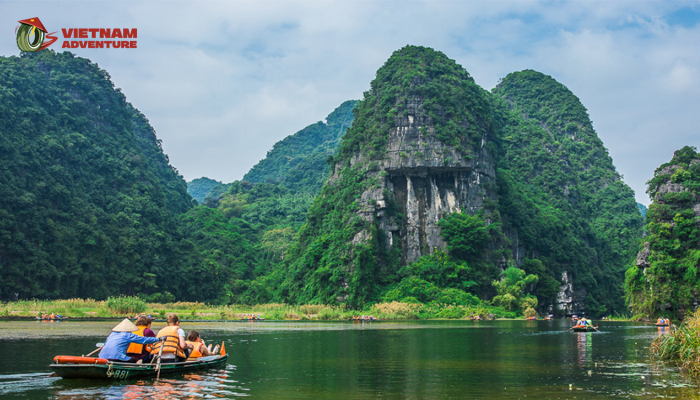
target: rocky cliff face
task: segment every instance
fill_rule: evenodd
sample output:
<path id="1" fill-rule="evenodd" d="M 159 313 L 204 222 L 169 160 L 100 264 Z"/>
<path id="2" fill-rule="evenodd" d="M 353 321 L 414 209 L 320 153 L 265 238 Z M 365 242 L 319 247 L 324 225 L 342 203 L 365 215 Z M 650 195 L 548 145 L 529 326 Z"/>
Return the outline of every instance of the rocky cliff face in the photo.
<path id="1" fill-rule="evenodd" d="M 672 160 L 658 168 L 649 183 L 648 192 L 653 201 L 646 215 L 647 229 L 648 233 L 632 267 L 627 271 L 626 282 L 627 295 L 632 313 L 652 316 L 656 314 L 683 317 L 686 312 L 697 308 L 700 285 L 696 272 L 700 258 L 700 200 L 700 155 L 691 147 L 687 146 L 675 152 Z"/>
<path id="2" fill-rule="evenodd" d="M 445 250 L 445 244 L 441 236 L 437 222 L 447 214 L 466 210 L 473 213 L 482 209 L 486 198 L 496 199 L 494 191 L 487 189 L 486 183 L 493 182 L 495 175 L 495 164 L 492 156 L 485 146 L 489 139 L 487 133 L 483 134 L 473 156 L 466 155 L 437 139 L 435 123 L 423 107 L 424 99 L 413 95 L 407 102 L 405 115 L 398 117 L 395 126 L 390 130 L 387 140 L 385 157 L 369 160 L 361 155 L 352 158 L 351 165 L 372 165 L 370 176 L 379 178 L 379 184 L 366 188 L 360 197 L 360 209 L 358 213 L 365 221 L 377 223 L 385 240 L 385 247 L 397 246 L 401 251 L 401 263 L 413 262 L 423 255 L 429 254 L 436 249 Z M 370 236 L 366 228 L 357 233 L 354 241 L 356 245 Z M 401 220 L 394 214 L 387 212 L 389 203 L 395 204 Z M 471 144 L 463 140 L 460 145 L 467 147 Z"/>

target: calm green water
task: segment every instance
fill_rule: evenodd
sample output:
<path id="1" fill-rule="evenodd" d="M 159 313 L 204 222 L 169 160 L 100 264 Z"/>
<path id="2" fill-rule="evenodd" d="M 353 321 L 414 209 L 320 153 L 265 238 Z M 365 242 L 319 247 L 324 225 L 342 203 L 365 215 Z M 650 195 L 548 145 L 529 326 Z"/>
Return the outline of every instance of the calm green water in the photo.
<path id="1" fill-rule="evenodd" d="M 622 322 L 599 322 L 602 333 L 581 333 L 565 332 L 572 324 L 568 321 L 414 321 L 406 322 L 341 323 L 297 322 L 182 323 L 184 330 L 197 329 L 208 342 L 225 342 L 230 357 L 227 369 L 170 377 L 165 382 L 143 381 L 75 381 L 51 377 L 48 366 L 55 354 L 80 355 L 93 350 L 96 342 L 104 339 L 115 322 L 0 322 L 0 353 L 5 357 L 0 364 L 0 398 L 47 399 L 107 399 L 234 398 L 244 396 L 260 399 L 368 399 L 381 398 L 438 399 L 451 398 L 474 399 L 553 399 L 662 398 L 699 399 L 697 383 L 684 378 L 673 366 L 650 362 L 648 354 L 648 344 L 662 332 L 654 327 Z"/>

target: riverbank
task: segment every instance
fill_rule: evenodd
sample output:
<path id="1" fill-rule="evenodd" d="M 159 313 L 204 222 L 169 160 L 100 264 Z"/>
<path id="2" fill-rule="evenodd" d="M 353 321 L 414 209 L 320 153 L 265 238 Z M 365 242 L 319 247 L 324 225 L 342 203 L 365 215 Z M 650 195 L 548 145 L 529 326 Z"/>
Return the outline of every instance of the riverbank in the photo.
<path id="1" fill-rule="evenodd" d="M 381 320 L 414 319 L 470 319 L 478 315 L 481 319 L 502 318 L 515 318 L 522 317 L 514 312 L 508 312 L 499 307 L 486 305 L 464 306 L 456 306 L 444 304 L 429 304 L 392 302 L 375 304 L 362 310 L 349 310 L 342 306 L 316 305 L 291 305 L 278 303 L 255 305 L 231 305 L 223 306 L 194 302 L 148 303 L 136 297 L 118 297 L 102 301 L 90 299 L 42 300 L 29 300 L 10 302 L 0 302 L 0 319 L 33 318 L 44 313 L 48 314 L 53 313 L 72 319 L 92 319 L 121 318 L 141 313 L 148 314 L 155 318 L 163 318 L 172 313 L 177 314 L 181 319 L 194 320 L 236 320 L 245 318 L 252 314 L 268 320 L 346 320 L 355 316 L 370 315 Z"/>
<path id="2" fill-rule="evenodd" d="M 693 314 L 684 319 L 680 325 L 671 330 L 666 334 L 659 337 L 652 342 L 651 349 L 652 354 L 656 359 L 669 361 L 677 363 L 681 369 L 694 376 L 700 376 L 700 309 Z"/>

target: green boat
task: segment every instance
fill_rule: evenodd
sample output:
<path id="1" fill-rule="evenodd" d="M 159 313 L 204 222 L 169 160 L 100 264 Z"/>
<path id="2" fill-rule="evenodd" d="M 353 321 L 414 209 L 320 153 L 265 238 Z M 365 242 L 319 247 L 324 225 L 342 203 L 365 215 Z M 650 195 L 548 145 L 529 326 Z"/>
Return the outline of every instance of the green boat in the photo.
<path id="1" fill-rule="evenodd" d="M 55 363 L 50 365 L 50 368 L 59 376 L 65 379 L 129 379 L 157 377 L 158 373 L 156 363 L 150 364 L 140 364 L 116 362 L 109 362 L 104 364 L 96 363 L 92 364 L 82 363 Z M 160 363 L 160 376 L 187 373 L 194 371 L 198 371 L 207 369 L 224 368 L 229 355 L 215 355 L 213 356 L 201 357 L 194 361 L 167 363 Z"/>

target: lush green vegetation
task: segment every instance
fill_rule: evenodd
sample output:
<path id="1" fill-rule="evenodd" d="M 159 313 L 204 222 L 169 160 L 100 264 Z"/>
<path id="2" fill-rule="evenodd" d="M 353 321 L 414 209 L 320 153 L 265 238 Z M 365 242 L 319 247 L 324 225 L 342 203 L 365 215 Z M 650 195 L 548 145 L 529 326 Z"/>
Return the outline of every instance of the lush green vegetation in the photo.
<path id="1" fill-rule="evenodd" d="M 622 182 L 577 97 L 550 77 L 529 70 L 508 75 L 491 94 L 479 87 L 462 67 L 441 53 L 428 48 L 408 46 L 395 52 L 378 72 L 362 102 L 346 101 L 325 119 L 282 140 L 241 180 L 227 185 L 205 178 L 192 181 L 187 189 L 200 205 L 190 199 L 181 176 L 170 166 L 149 123 L 114 87 L 105 71 L 69 53 L 39 52 L 0 60 L 0 298 L 45 298 L 90 297 L 112 303 L 96 313 L 102 316 L 144 308 L 160 315 L 167 307 L 152 308 L 151 304 L 184 300 L 226 305 L 271 303 L 267 318 L 344 318 L 360 312 L 383 318 L 467 318 L 475 314 L 511 317 L 542 311 L 555 299 L 563 271 L 570 273 L 576 287 L 587 289 L 586 308 L 596 315 L 622 312 L 622 272 L 635 255 L 642 226 L 631 190 Z M 444 215 L 439 224 L 446 247 L 406 266 L 399 245 L 389 246 L 375 218 L 361 216 L 360 194 L 388 179 L 377 163 L 385 157 L 388 134 L 418 97 L 422 100 L 419 118 L 434 127 L 436 138 L 469 159 L 487 138 L 487 150 L 493 155 L 497 177 L 486 190 L 493 194 L 482 210 Z M 385 211 L 399 226 L 405 219 L 388 190 Z M 688 185 L 693 173 L 689 167 L 673 179 Z M 230 307 L 205 312 L 213 317 L 233 315 Z M 524 249 L 524 255 L 514 256 L 514 248 Z"/>
<path id="2" fill-rule="evenodd" d="M 42 300 L 24 300 L 8 302 L 0 302 L 0 318 L 33 317 L 43 314 L 55 313 L 68 318 L 120 318 L 138 313 L 148 314 L 155 318 L 163 319 L 170 314 L 176 314 L 183 320 L 237 320 L 252 314 L 259 315 L 266 320 L 347 320 L 354 316 L 371 315 L 379 319 L 452 319 L 471 318 L 478 315 L 483 318 L 515 318 L 516 313 L 506 311 L 499 307 L 484 305 L 460 305 L 389 302 L 378 303 L 361 310 L 351 310 L 343 306 L 315 305 L 308 304 L 294 305 L 281 303 L 213 305 L 200 302 L 146 302 L 138 297 L 117 297 L 102 302 L 90 299 Z"/>
<path id="3" fill-rule="evenodd" d="M 353 156 L 363 152 L 369 159 L 381 158 L 384 154 L 390 129 L 396 126 L 398 116 L 408 115 L 408 104 L 418 96 L 424 99 L 422 106 L 425 115 L 435 127 L 435 134 L 437 138 L 465 154 L 470 154 L 471 149 L 492 126 L 488 93 L 477 85 L 466 70 L 440 52 L 432 49 L 418 46 L 407 46 L 396 51 L 377 72 L 376 77 L 370 84 L 370 90 L 364 93 L 364 98 L 354 110 L 355 122 L 342 141 L 338 156 L 335 162 L 336 167 L 341 166 Z"/>
<path id="4" fill-rule="evenodd" d="M 651 348 L 652 354 L 656 359 L 672 361 L 676 363 L 684 370 L 692 375 L 696 376 L 700 375 L 700 311 L 697 311 L 684 319 L 683 323 L 669 332 L 660 336 L 653 341 Z"/>
<path id="5" fill-rule="evenodd" d="M 695 148 L 687 146 L 675 152 L 671 161 L 658 167 L 653 177 L 648 183 L 648 192 L 653 201 L 646 214 L 646 231 L 650 234 L 644 238 L 645 243 L 639 250 L 648 251 L 648 264 L 641 268 L 634 264 L 628 269 L 626 277 L 626 290 L 631 309 L 635 314 L 672 316 L 676 318 L 683 318 L 688 311 L 693 309 L 693 303 L 700 288 L 700 222 L 700 157 Z"/>
<path id="6" fill-rule="evenodd" d="M 499 137 L 498 214 L 506 232 L 517 230 L 519 243 L 525 248 L 527 259 L 539 260 L 540 280 L 536 293 L 540 304 L 551 304 L 558 281 L 564 271 L 568 272 L 576 287 L 588 290 L 585 300 L 586 309 L 596 315 L 625 312 L 622 289 L 624 270 L 634 257 L 641 234 L 641 221 L 632 190 L 622 181 L 578 98 L 565 87 L 550 77 L 534 71 L 528 70 L 507 75 L 494 90 L 497 119 L 502 128 Z"/>
<path id="7" fill-rule="evenodd" d="M 171 166 L 146 118 L 129 104 L 119 89 L 115 89 L 108 74 L 96 65 L 66 52 L 41 51 L 16 57 L 0 58 L 0 298 L 7 298 L 51 298 L 90 297 L 103 299 L 111 295 L 145 293 L 167 290 L 179 295 L 189 268 L 180 261 L 177 217 L 192 207 L 184 181 Z"/>
<path id="8" fill-rule="evenodd" d="M 335 177 L 324 186 L 320 196 L 316 198 L 299 233 L 299 240 L 290 250 L 278 298 L 305 303 L 346 304 L 351 307 L 361 308 L 381 298 L 396 300 L 407 293 L 424 292 L 419 302 L 443 296 L 435 294 L 451 287 L 430 287 L 435 284 L 400 270 L 400 251 L 397 246 L 387 248 L 383 237 L 374 220 L 363 219 L 356 213 L 359 209 L 359 196 L 368 188 L 379 183 L 374 161 L 383 158 L 390 129 L 396 126 L 399 117 L 407 113 L 408 103 L 416 96 L 424 97 L 422 114 L 416 118 L 427 118 L 433 121 L 437 138 L 467 155 L 484 133 L 491 129 L 488 96 L 473 80 L 464 69 L 441 53 L 424 47 L 408 46 L 395 52 L 378 71 L 370 89 L 354 109 L 355 121 L 343 138 L 338 155 L 332 159 Z M 362 154 L 366 162 L 351 163 L 351 159 Z M 387 211 L 401 218 L 395 206 L 390 206 Z M 359 242 L 353 239 L 359 234 L 364 239 Z M 467 294 L 462 291 L 455 299 Z M 387 199 L 393 198 L 393 194 L 387 193 Z"/>
<path id="9" fill-rule="evenodd" d="M 340 105 L 326 119 L 326 123 L 318 122 L 276 143 L 264 159 L 257 164 L 243 177 L 243 181 L 255 183 L 279 183 L 295 192 L 304 192 L 316 195 L 320 192 L 321 187 L 330 174 L 330 168 L 326 161 L 328 157 L 337 151 L 341 139 L 353 121 L 352 109 L 358 104 L 356 100 L 349 100 Z"/>

